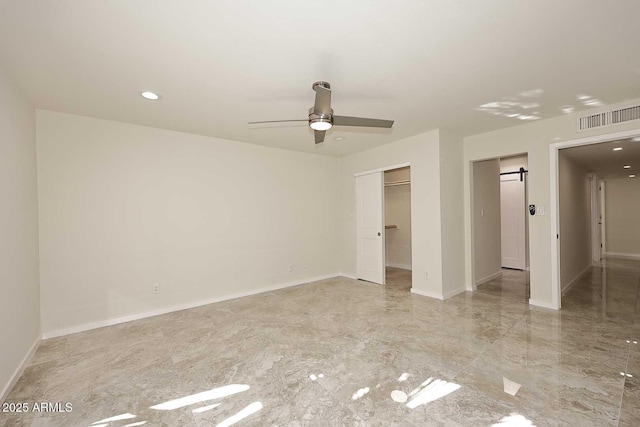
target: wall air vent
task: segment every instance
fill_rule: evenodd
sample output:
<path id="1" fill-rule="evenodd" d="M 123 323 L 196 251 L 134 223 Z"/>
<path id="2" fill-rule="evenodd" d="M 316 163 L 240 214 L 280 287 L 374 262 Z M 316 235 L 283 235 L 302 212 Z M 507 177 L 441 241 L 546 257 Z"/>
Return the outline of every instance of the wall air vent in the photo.
<path id="1" fill-rule="evenodd" d="M 577 122 L 577 132 L 585 131 L 597 128 L 609 126 L 611 125 L 611 111 L 607 111 L 599 113 L 583 116 L 578 117 Z"/>
<path id="2" fill-rule="evenodd" d="M 600 111 L 602 112 L 577 117 L 577 132 L 582 132 L 594 129 L 616 125 L 635 120 L 640 120 L 640 104 L 627 107 L 619 108 L 614 110 Z"/>
<path id="3" fill-rule="evenodd" d="M 640 119 L 640 104 L 635 106 L 627 107 L 614 110 L 611 112 L 612 116 L 612 124 L 616 124 L 634 120 Z"/>

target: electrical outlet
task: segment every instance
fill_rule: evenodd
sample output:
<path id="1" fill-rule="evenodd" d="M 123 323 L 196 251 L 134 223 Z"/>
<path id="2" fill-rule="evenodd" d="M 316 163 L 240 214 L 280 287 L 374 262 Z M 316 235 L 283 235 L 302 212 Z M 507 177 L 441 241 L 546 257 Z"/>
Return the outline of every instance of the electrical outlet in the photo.
<path id="1" fill-rule="evenodd" d="M 153 284 L 152 287 L 152 294 L 156 294 L 160 293 L 160 285 L 158 284 Z"/>
<path id="2" fill-rule="evenodd" d="M 545 207 L 541 205 L 539 205 L 536 210 L 536 213 L 541 216 L 544 216 L 545 214 Z"/>
<path id="3" fill-rule="evenodd" d="M 293 264 L 289 264 L 288 271 L 291 272 L 293 271 L 294 267 L 294 265 Z"/>

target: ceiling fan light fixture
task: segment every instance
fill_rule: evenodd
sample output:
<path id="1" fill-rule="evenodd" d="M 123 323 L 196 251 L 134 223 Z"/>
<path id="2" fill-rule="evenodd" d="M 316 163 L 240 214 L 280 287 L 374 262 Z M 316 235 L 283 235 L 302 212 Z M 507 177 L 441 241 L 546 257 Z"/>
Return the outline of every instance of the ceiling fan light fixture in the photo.
<path id="1" fill-rule="evenodd" d="M 325 131 L 330 129 L 333 125 L 330 119 L 326 118 L 315 118 L 310 120 L 309 126 L 314 130 L 321 131 Z"/>

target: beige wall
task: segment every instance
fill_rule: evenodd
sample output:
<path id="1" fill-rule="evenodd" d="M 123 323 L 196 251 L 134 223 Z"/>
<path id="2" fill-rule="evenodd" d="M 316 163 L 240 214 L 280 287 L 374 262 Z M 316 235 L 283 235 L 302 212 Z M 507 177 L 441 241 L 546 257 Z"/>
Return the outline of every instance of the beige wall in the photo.
<path id="1" fill-rule="evenodd" d="M 501 231 L 500 198 L 500 159 L 473 162 L 473 234 L 474 256 L 473 260 L 474 276 L 474 286 L 483 282 L 501 272 Z"/>
<path id="2" fill-rule="evenodd" d="M 336 212 L 339 163 L 337 159 L 109 121 L 38 110 L 37 114 L 43 332 L 48 336 L 131 316 L 214 300 L 338 273 L 336 254 L 338 229 Z M 160 283 L 161 293 L 153 295 L 151 291 L 153 283 Z"/>
<path id="3" fill-rule="evenodd" d="M 592 263 L 591 218 L 591 190 L 588 171 L 582 166 L 568 158 L 561 149 L 558 157 L 559 167 L 558 185 L 559 189 L 560 259 L 560 270 L 561 286 L 564 291 Z"/>
<path id="4" fill-rule="evenodd" d="M 389 182 L 406 181 L 411 179 L 410 167 L 404 167 L 390 170 L 384 172 L 384 178 L 385 182 Z"/>
<path id="5" fill-rule="evenodd" d="M 401 268 L 411 270 L 411 185 L 399 185 L 394 186 L 385 187 L 385 224 L 389 225 L 392 224 L 398 227 L 385 230 L 385 249 L 386 265 L 392 267 Z M 399 181 L 410 180 L 410 171 L 408 167 L 402 169 L 389 171 L 385 172 L 385 182 L 395 182 Z"/>
<path id="6" fill-rule="evenodd" d="M 608 255 L 619 255 L 636 257 L 640 258 L 640 221 L 639 217 L 640 207 L 640 178 L 632 178 L 610 179 L 605 181 L 605 204 L 606 250 Z"/>
<path id="7" fill-rule="evenodd" d="M 476 135 L 464 138 L 465 230 L 466 266 L 466 282 L 469 287 L 472 280 L 472 270 L 471 207 L 471 184 L 470 173 L 472 161 L 501 157 L 523 153 L 528 153 L 529 179 L 528 183 L 529 203 L 550 207 L 550 143 L 564 141 L 640 128 L 640 123 L 636 121 L 613 127 L 609 127 L 587 132 L 576 133 L 576 114 L 570 114 Z M 552 291 L 551 262 L 551 230 L 550 215 L 536 215 L 529 218 L 530 255 L 531 304 L 553 307 L 555 298 Z M 637 99 L 628 102 L 638 102 Z M 622 104 L 608 106 L 615 107 Z"/>
<path id="8" fill-rule="evenodd" d="M 439 298 L 443 298 L 442 285 L 442 269 L 439 170 L 439 131 L 432 131 L 349 156 L 340 159 L 341 167 L 339 188 L 341 192 L 341 206 L 340 231 L 342 238 L 341 269 L 344 274 L 355 276 L 356 270 L 355 178 L 353 174 L 408 162 L 411 162 L 411 173 L 412 229 L 413 233 L 412 244 L 412 292 Z"/>
<path id="9" fill-rule="evenodd" d="M 5 394 L 34 344 L 40 339 L 40 308 L 38 254 L 38 223 L 35 128 L 35 113 L 34 109 L 5 73 L 0 68 L 0 197 L 2 204 L 0 211 L 0 400 L 4 399 Z"/>

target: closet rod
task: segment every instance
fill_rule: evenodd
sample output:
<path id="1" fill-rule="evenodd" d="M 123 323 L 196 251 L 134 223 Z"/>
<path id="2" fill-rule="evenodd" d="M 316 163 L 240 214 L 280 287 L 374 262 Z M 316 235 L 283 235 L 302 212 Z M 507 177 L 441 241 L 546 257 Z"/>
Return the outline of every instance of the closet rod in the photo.
<path id="1" fill-rule="evenodd" d="M 384 185 L 385 187 L 390 186 L 409 185 L 410 185 L 410 180 L 404 180 L 402 181 L 396 181 L 384 183 Z"/>

